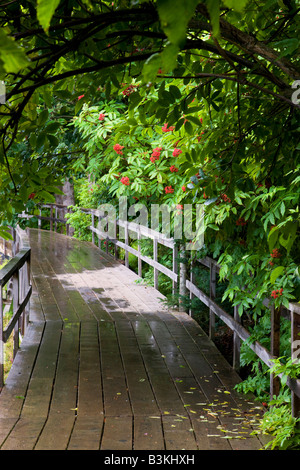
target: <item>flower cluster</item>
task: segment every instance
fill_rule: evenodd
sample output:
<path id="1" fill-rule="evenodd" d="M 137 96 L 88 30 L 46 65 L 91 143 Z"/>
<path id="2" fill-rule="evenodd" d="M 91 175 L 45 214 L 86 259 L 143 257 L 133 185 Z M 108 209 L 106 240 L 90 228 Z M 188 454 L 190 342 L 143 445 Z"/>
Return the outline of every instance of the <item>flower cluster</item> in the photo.
<path id="1" fill-rule="evenodd" d="M 162 128 L 162 132 L 171 132 L 176 128 L 173 126 L 168 127 L 168 123 L 165 123 Z"/>
<path id="2" fill-rule="evenodd" d="M 283 291 L 283 288 L 275 290 L 273 290 L 271 294 L 271 295 L 274 299 L 282 295 Z"/>
<path id="3" fill-rule="evenodd" d="M 280 258 L 281 256 L 281 255 L 278 249 L 276 248 L 277 249 L 273 249 L 271 255 L 272 258 Z"/>
<path id="4" fill-rule="evenodd" d="M 178 168 L 174 165 L 173 164 L 170 168 L 170 171 L 173 172 L 178 172 Z"/>
<path id="5" fill-rule="evenodd" d="M 99 120 L 102 121 L 105 119 L 105 114 L 101 113 L 99 115 Z"/>
<path id="6" fill-rule="evenodd" d="M 125 96 L 128 96 L 134 92 L 136 87 L 137 86 L 131 85 L 129 85 L 123 92 L 122 90 L 122 94 Z"/>
<path id="7" fill-rule="evenodd" d="M 123 150 L 124 146 L 122 146 L 119 144 L 115 144 L 113 148 L 116 152 L 117 154 L 122 155 L 123 155 L 122 148 Z"/>
<path id="8" fill-rule="evenodd" d="M 150 158 L 150 160 L 153 164 L 156 160 L 159 160 L 160 155 L 162 148 L 155 148 L 153 151 L 153 152 Z"/>
<path id="9" fill-rule="evenodd" d="M 123 185 L 125 185 L 129 186 L 130 183 L 129 178 L 129 177 L 125 176 L 127 177 L 122 177 L 121 180 L 120 180 Z"/>
<path id="10" fill-rule="evenodd" d="M 175 192 L 174 191 L 174 188 L 173 190 L 172 186 L 169 186 L 165 187 L 165 192 L 166 194 L 171 193 Z"/>
<path id="11" fill-rule="evenodd" d="M 182 151 L 182 150 L 178 148 L 175 148 L 172 154 L 174 156 L 172 157 L 176 157 L 183 152 Z"/>
<path id="12" fill-rule="evenodd" d="M 221 198 L 222 198 L 224 202 L 229 202 L 230 204 L 231 200 L 226 194 L 221 194 Z"/>
<path id="13" fill-rule="evenodd" d="M 84 97 L 85 95 L 84 94 L 79 96 L 78 97 L 78 101 Z"/>
<path id="14" fill-rule="evenodd" d="M 238 220 L 237 218 L 236 225 L 240 226 L 244 226 L 248 224 L 247 223 L 246 220 L 242 217 L 241 216 Z"/>

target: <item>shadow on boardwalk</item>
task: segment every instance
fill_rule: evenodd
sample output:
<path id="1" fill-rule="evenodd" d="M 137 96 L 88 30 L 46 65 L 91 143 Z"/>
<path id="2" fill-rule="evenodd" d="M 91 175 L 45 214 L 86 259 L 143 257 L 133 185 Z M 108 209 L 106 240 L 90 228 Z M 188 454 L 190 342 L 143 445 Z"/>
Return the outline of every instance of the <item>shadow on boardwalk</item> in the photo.
<path id="1" fill-rule="evenodd" d="M 30 325 L 0 397 L 0 449 L 79 450 L 230 450 L 255 450 L 263 447 L 259 437 L 250 435 L 262 413 L 261 407 L 251 398 L 239 395 L 233 388 L 240 379 L 199 326 L 188 315 L 168 312 L 159 299 L 163 296 L 154 289 L 136 283 L 137 275 L 92 245 L 51 232 L 31 230 L 33 296 L 31 303 Z"/>

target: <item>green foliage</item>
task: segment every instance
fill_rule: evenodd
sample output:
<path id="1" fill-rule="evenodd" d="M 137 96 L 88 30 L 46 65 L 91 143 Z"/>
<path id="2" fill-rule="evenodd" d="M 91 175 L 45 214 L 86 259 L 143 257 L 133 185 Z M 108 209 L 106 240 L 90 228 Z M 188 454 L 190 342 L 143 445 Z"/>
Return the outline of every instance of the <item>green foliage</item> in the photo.
<path id="1" fill-rule="evenodd" d="M 36 202 L 54 202 L 61 181 L 67 176 L 80 180 L 87 178 L 90 184 L 80 186 L 76 203 L 91 208 L 108 201 L 116 205 L 121 195 L 128 195 L 130 205 L 138 200 L 150 208 L 151 204 L 167 204 L 171 211 L 171 224 L 184 203 L 205 205 L 205 247 L 194 256 L 211 255 L 222 265 L 220 279 L 227 285 L 222 292 L 222 302 L 238 306 L 239 315 L 248 315 L 254 323 L 253 335 L 264 342 L 269 333 L 263 301 L 267 296 L 277 307 L 300 301 L 299 248 L 299 148 L 299 104 L 292 101 L 292 84 L 299 75 L 299 13 L 296 2 L 242 0 L 204 1 L 160 0 L 149 2 L 138 0 L 130 3 L 119 0 L 113 2 L 21 0 L 0 6 L 0 80 L 5 78 L 6 102 L 0 107 L 0 227 L 17 224 L 19 214 L 25 209 L 33 212 Z M 255 361 L 253 383 L 243 386 L 264 391 L 265 370 Z M 76 212 L 70 218 L 77 232 L 86 237 L 85 226 L 88 222 Z M 248 365 L 251 353 L 247 352 L 244 360 Z M 151 160 L 155 149 L 159 157 Z"/>
<path id="2" fill-rule="evenodd" d="M 299 425 L 300 419 L 292 418 L 290 410 L 290 406 L 276 403 L 272 403 L 272 408 L 265 413 L 260 427 L 263 432 L 272 436 L 272 438 L 265 447 L 266 449 L 277 450 L 299 450 L 300 442 L 300 432 Z"/>

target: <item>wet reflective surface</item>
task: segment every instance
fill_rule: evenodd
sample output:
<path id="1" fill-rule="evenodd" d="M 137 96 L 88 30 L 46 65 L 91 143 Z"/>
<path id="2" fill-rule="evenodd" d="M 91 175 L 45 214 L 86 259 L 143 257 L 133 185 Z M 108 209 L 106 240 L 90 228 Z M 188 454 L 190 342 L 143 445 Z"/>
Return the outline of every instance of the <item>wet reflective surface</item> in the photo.
<path id="1" fill-rule="evenodd" d="M 259 439 L 250 435 L 261 413 L 260 407 L 234 391 L 233 387 L 239 379 L 196 323 L 185 314 L 173 314 L 164 309 L 158 291 L 136 283 L 138 276 L 91 244 L 46 231 L 31 230 L 33 296 L 31 303 L 31 324 L 9 376 L 7 384 L 0 396 L 0 444 L 2 449 L 102 449 L 128 450 L 215 449 L 259 449 L 262 445 Z"/>

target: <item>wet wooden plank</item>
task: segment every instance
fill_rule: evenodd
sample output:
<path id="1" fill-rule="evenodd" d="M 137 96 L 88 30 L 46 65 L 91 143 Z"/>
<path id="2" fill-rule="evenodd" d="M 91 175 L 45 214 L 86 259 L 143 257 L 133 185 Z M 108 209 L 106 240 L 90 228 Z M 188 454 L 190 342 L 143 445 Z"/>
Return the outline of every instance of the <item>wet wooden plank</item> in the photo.
<path id="1" fill-rule="evenodd" d="M 22 342 L 9 374 L 4 388 L 0 395 L 0 418 L 14 418 L 18 419 L 23 406 L 24 400 L 34 364 L 35 362 L 44 329 L 44 323 L 29 325 L 27 333 Z"/>
<path id="2" fill-rule="evenodd" d="M 161 417 L 160 415 L 154 415 L 144 416 L 134 415 L 134 450 L 156 451 L 165 449 L 165 446 L 163 433 Z"/>
<path id="3" fill-rule="evenodd" d="M 109 416 L 105 418 L 103 435 L 100 450 L 115 450 L 124 451 L 133 449 L 133 420 L 132 416 Z"/>
<path id="4" fill-rule="evenodd" d="M 69 450 L 99 450 L 104 420 L 104 416 L 97 415 L 95 416 L 82 416 L 80 415 L 76 417 L 75 423 L 67 448 Z"/>
<path id="5" fill-rule="evenodd" d="M 61 345 L 60 347 L 56 375 L 53 390 L 53 394 L 50 406 L 48 419 L 36 445 L 36 450 L 45 450 L 49 449 L 66 450 L 74 423 L 77 404 L 78 371 L 79 355 L 79 323 L 65 323 L 62 333 Z"/>
<path id="6" fill-rule="evenodd" d="M 162 416 L 164 437 L 165 439 L 166 450 L 197 450 L 198 448 L 193 428 L 189 419 L 190 418 L 175 415 L 175 416 Z"/>

